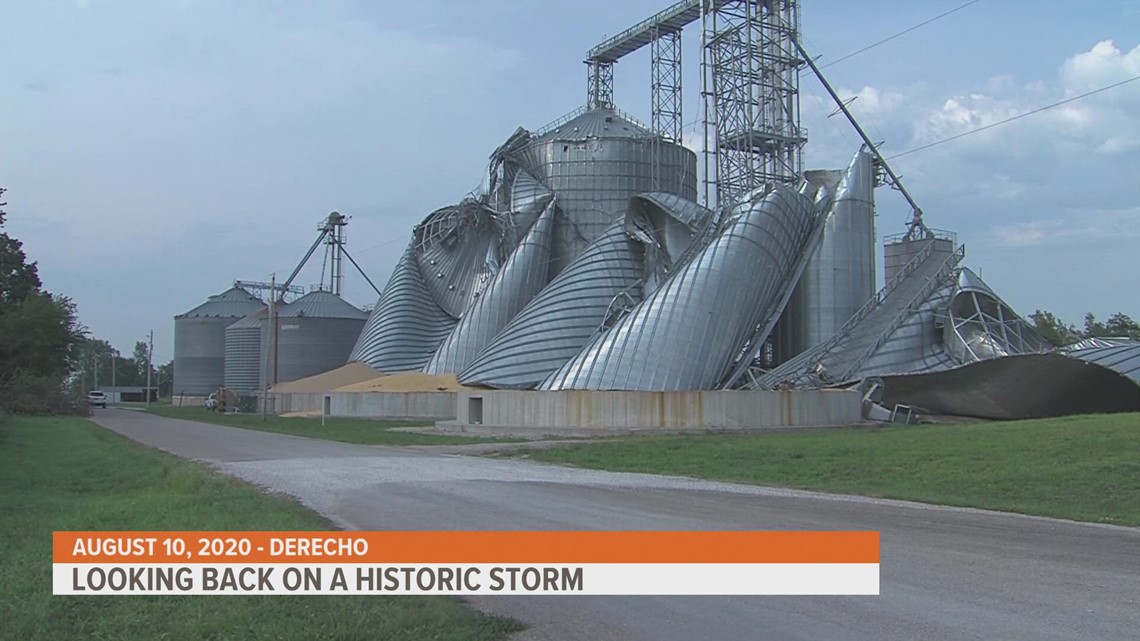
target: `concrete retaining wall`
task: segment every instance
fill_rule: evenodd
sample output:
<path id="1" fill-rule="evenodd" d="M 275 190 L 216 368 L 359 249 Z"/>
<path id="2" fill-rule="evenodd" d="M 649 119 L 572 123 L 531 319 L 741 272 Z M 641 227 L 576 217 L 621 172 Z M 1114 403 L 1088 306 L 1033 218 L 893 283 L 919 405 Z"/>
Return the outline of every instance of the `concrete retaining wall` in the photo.
<path id="1" fill-rule="evenodd" d="M 795 390 L 791 391 L 708 391 L 700 392 L 494 391 L 457 393 L 456 420 L 440 427 L 484 426 L 488 429 L 505 428 L 522 428 L 537 431 L 578 431 L 595 432 L 645 430 L 655 431 L 720 430 L 759 428 L 787 428 L 849 425 L 861 422 L 861 398 L 856 390 Z"/>
<path id="2" fill-rule="evenodd" d="M 432 421 L 443 420 L 454 420 L 456 416 L 456 392 L 330 392 L 320 396 L 328 398 L 329 416 L 366 418 L 420 419 Z M 314 409 L 320 410 L 320 400 Z"/>
<path id="3" fill-rule="evenodd" d="M 317 393 L 275 393 L 271 395 L 271 406 L 275 414 L 283 414 L 293 412 L 321 412 L 321 403 L 326 393 Z"/>

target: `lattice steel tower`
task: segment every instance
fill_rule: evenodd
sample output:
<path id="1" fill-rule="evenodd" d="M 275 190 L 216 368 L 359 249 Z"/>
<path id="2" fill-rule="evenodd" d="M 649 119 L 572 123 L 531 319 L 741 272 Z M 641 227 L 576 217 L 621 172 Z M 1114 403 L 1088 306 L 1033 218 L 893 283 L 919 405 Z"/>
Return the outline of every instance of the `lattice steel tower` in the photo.
<path id="1" fill-rule="evenodd" d="M 794 183 L 802 174 L 802 149 L 808 137 L 800 125 L 799 74 L 805 63 L 799 54 L 795 42 L 799 38 L 798 0 L 738 0 L 708 3 L 702 22 L 702 66 L 705 108 L 705 139 L 714 142 L 706 146 L 706 172 L 715 171 L 715 176 L 706 175 L 706 182 L 715 185 L 716 195 L 706 195 L 709 202 L 729 203 L 750 190 L 769 182 Z"/>

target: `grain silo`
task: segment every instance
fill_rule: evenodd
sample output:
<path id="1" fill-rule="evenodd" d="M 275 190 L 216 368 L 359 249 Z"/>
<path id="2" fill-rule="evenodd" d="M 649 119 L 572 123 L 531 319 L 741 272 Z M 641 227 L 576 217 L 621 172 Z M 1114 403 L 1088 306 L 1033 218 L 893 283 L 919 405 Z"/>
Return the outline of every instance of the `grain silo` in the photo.
<path id="1" fill-rule="evenodd" d="M 329 291 L 316 290 L 276 310 L 276 350 L 274 350 L 270 318 L 265 318 L 261 324 L 262 355 L 271 384 L 298 379 L 332 370 L 345 364 L 368 317 L 366 313 Z"/>
<path id="2" fill-rule="evenodd" d="M 664 192 L 696 201 L 696 154 L 682 146 L 666 140 L 611 108 L 602 107 L 589 110 L 550 130 L 536 136 L 520 149 L 510 152 L 509 156 L 555 193 L 558 207 L 563 214 L 555 228 L 552 274 L 557 274 L 614 222 L 625 214 L 631 197 L 644 192 Z"/>
<path id="3" fill-rule="evenodd" d="M 874 158 L 870 151 L 864 148 L 856 153 L 845 172 L 808 172 L 809 181 L 816 176 L 823 177 L 816 200 L 827 209 L 823 234 L 806 266 L 782 320 L 776 340 L 780 361 L 799 354 L 831 337 L 876 294 L 875 259 Z"/>
<path id="4" fill-rule="evenodd" d="M 224 381 L 225 387 L 243 395 L 254 394 L 259 388 L 262 364 L 261 355 L 261 328 L 268 311 L 268 307 L 263 307 L 225 328 L 225 339 Z"/>
<path id="5" fill-rule="evenodd" d="M 174 375 L 173 388 L 174 394 L 199 395 L 209 394 L 225 382 L 225 329 L 230 325 L 264 306 L 263 302 L 245 289 L 236 286 L 220 294 L 212 296 L 204 303 L 175 318 L 174 359 Z"/>

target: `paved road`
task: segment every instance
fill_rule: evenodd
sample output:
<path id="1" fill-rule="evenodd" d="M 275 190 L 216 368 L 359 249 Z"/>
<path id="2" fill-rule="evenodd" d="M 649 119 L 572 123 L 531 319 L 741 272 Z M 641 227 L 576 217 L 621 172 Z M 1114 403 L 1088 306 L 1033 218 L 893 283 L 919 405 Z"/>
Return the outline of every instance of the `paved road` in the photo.
<path id="1" fill-rule="evenodd" d="M 228 473 L 299 498 L 302 502 L 349 528 L 368 529 L 866 529 L 882 531 L 881 597 L 482 597 L 472 600 L 477 607 L 523 620 L 532 626 L 520 639 L 586 639 L 590 641 L 637 639 L 744 639 L 817 640 L 946 639 L 1119 640 L 1140 638 L 1140 529 L 1082 524 L 1021 516 L 647 475 L 576 470 L 523 461 L 489 459 L 328 442 L 161 418 L 139 412 L 97 410 L 95 422 L 145 444 L 187 457 L 208 461 Z"/>

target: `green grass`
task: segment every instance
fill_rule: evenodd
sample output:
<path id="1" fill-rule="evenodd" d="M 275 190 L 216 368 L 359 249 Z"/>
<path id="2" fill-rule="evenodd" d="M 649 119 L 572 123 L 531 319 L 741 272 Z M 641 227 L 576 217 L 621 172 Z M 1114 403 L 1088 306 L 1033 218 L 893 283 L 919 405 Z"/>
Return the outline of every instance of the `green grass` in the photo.
<path id="1" fill-rule="evenodd" d="M 51 595 L 52 530 L 329 530 L 331 524 L 289 499 L 263 494 L 251 486 L 210 472 L 206 467 L 145 448 L 78 418 L 12 418 L 0 424 L 0 639 L 38 640 L 88 639 L 124 641 L 164 639 L 181 640 L 434 640 L 501 639 L 520 628 L 516 622 L 481 614 L 445 597 L 195 596 L 115 597 L 67 597 Z"/>
<path id="2" fill-rule="evenodd" d="M 649 437 L 604 443 L 575 445 L 528 453 L 533 459 L 599 469 L 655 473 L 901 499 L 1117 524 L 1140 525 L 1140 413 L 997 423 L 841 429 L 801 432 Z"/>
<path id="3" fill-rule="evenodd" d="M 477 438 L 456 435 L 416 433 L 392 430 L 397 427 L 416 427 L 431 426 L 429 422 L 419 421 L 337 418 L 327 418 L 323 427 L 319 417 L 285 417 L 270 415 L 263 421 L 260 414 L 227 414 L 209 411 L 202 407 L 179 407 L 166 404 L 152 404 L 147 411 L 166 417 L 218 424 L 238 428 L 288 434 L 351 443 L 377 445 L 446 445 L 494 442 L 514 442 L 509 439 Z"/>

